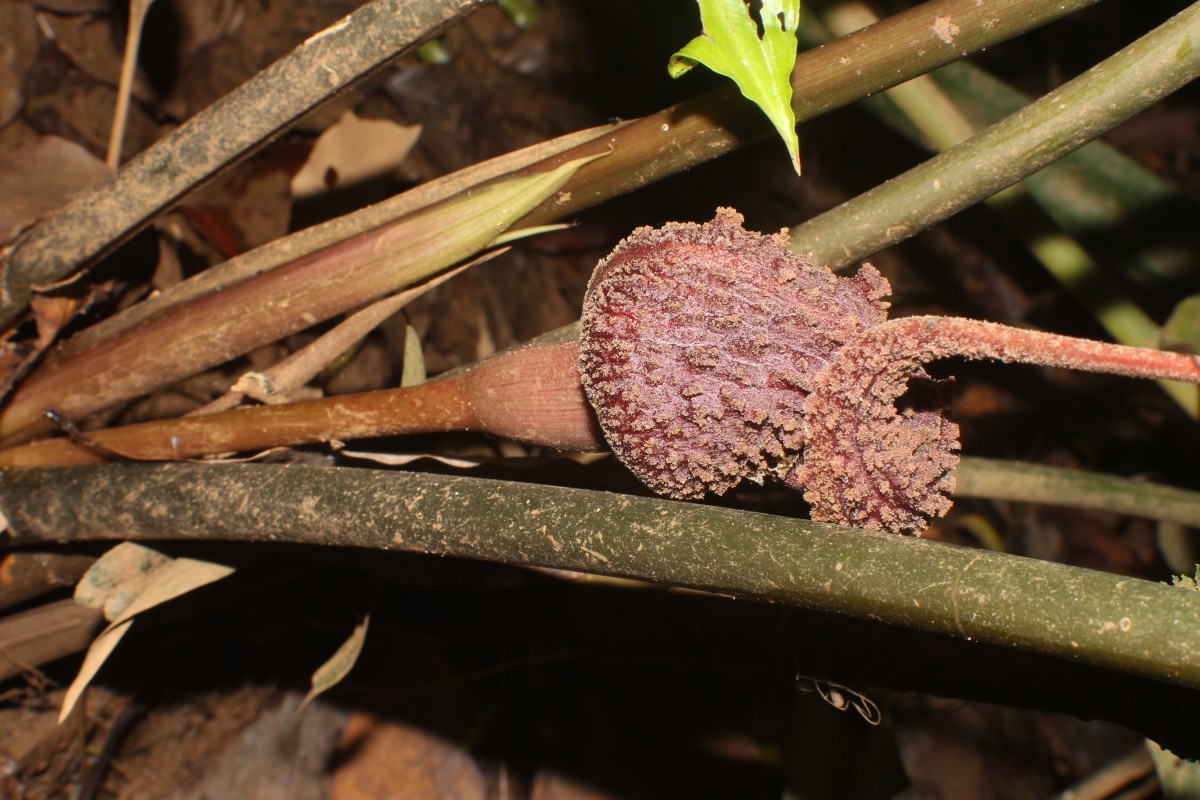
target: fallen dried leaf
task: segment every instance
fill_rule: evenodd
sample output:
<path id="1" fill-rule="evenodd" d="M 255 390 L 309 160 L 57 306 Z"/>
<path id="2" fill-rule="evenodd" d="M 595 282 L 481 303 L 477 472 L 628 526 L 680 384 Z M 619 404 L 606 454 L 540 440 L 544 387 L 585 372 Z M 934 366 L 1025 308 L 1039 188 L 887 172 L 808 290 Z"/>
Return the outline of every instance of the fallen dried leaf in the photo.
<path id="1" fill-rule="evenodd" d="M 350 111 L 346 111 L 339 120 L 319 137 L 303 168 L 292 178 L 291 189 L 294 197 L 303 198 L 385 176 L 398 168 L 418 139 L 422 127 L 418 125 L 405 126 L 386 120 L 363 120 Z"/>
<path id="2" fill-rule="evenodd" d="M 83 147 L 56 136 L 44 136 L 33 144 L 8 153 L 0 154 L 0 241 L 8 240 L 41 217 L 63 206 L 77 193 L 92 186 L 110 174 L 108 167 Z"/>
<path id="3" fill-rule="evenodd" d="M 80 584 L 102 584 L 108 581 L 95 576 L 109 576 L 114 568 L 121 574 L 129 577 L 128 581 L 115 580 L 109 597 L 117 597 L 116 606 L 124 606 L 116 615 L 109 626 L 96 637 L 88 651 L 77 675 L 65 695 L 59 717 L 60 722 L 69 715 L 87 686 L 130 627 L 136 615 L 181 595 L 228 576 L 235 568 L 226 565 L 186 558 L 160 561 L 141 551 L 155 552 L 138 545 L 130 545 L 138 550 L 128 550 L 129 543 L 123 543 L 98 560 L 84 577 Z"/>
<path id="4" fill-rule="evenodd" d="M 350 635 L 330 658 L 315 671 L 311 678 L 311 688 L 300 705 L 301 710 L 314 699 L 342 681 L 354 667 L 362 651 L 369 626 L 370 617 L 369 613 L 359 625 L 355 626 Z"/>

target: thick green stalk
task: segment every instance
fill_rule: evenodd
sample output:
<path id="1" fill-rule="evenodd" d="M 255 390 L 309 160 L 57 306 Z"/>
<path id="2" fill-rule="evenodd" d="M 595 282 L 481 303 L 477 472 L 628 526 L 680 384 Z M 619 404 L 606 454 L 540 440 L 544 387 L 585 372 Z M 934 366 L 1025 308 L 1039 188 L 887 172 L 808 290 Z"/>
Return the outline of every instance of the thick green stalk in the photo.
<path id="1" fill-rule="evenodd" d="M 1099 139 L 1021 182 L 1051 218 L 1065 231 L 1082 242 L 1090 252 L 1102 255 L 1101 263 L 1118 268 L 1129 279 L 1169 302 L 1193 287 L 1200 260 L 1200 206 L 1188 194 Z M 1031 99 L 965 60 L 934 72 L 933 78 L 980 130 L 1027 105 Z"/>
<path id="2" fill-rule="evenodd" d="M 1107 60 L 1001 122 L 940 155 L 849 202 L 792 229 L 793 248 L 831 267 L 845 266 L 900 241 L 992 195 L 1071 152 L 1194 79 L 1200 72 L 1200 5 L 1193 5 Z"/>
<path id="3" fill-rule="evenodd" d="M 411 551 L 623 576 L 825 610 L 1049 655 L 1188 686 L 1200 688 L 1200 595 L 1160 584 L 1051 563 L 934 542 L 715 507 L 591 491 L 470 478 L 294 465 L 120 465 L 9 470 L 0 474 L 0 506 L 14 544 L 102 539 L 188 539 L 279 541 Z"/>

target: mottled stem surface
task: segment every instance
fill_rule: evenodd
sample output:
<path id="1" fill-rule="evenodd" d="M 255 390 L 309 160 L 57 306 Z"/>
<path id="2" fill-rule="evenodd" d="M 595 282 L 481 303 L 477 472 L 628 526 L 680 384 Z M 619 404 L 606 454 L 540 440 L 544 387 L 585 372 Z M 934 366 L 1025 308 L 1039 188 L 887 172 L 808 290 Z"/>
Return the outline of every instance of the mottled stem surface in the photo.
<path id="1" fill-rule="evenodd" d="M 1180 685 L 1200 687 L 1200 595 L 1149 581 L 932 541 L 860 531 L 733 509 L 584 490 L 464 477 L 300 465 L 133 464 L 0 471 L 0 507 L 14 543 L 126 539 L 256 540 L 399 550 L 630 577 L 875 620 L 962 639 L 1030 651 Z M 876 653 L 884 661 L 906 658 L 885 648 Z"/>

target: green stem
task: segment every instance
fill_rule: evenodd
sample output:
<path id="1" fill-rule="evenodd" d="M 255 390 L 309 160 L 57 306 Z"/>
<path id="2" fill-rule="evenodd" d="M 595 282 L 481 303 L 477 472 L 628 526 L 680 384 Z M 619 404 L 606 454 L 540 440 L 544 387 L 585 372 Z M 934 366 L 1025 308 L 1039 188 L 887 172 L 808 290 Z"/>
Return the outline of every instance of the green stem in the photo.
<path id="1" fill-rule="evenodd" d="M 191 539 L 277 541 L 401 550 L 624 576 L 846 614 L 932 632 L 1023 649 L 1193 687 L 1200 686 L 1200 596 L 1173 587 L 1068 566 L 940 543 L 708 506 L 574 489 L 469 478 L 293 465 L 145 465 L 138 464 L 18 470 L 0 472 L 0 507 L 15 545 L 46 541 L 113 539 Z"/>
<path id="2" fill-rule="evenodd" d="M 1200 75 L 1200 5 L 1193 5 L 1107 60 L 1025 108 L 948 151 L 862 195 L 791 230 L 792 247 L 833 268 L 848 265 L 910 236 L 1000 191 L 1087 143 Z"/>
<path id="3" fill-rule="evenodd" d="M 1200 208 L 1187 193 L 1098 139 L 1023 182 L 1029 192 L 1062 229 L 1081 241 L 1093 253 L 1102 254 L 1103 264 L 1117 267 L 1125 277 L 1170 305 L 1181 292 L 1192 290 L 1200 258 Z M 1029 104 L 1029 98 L 964 60 L 936 72 L 933 77 L 980 129 Z"/>
<path id="4" fill-rule="evenodd" d="M 980 458 L 963 458 L 955 471 L 956 481 L 955 496 L 1047 504 L 1065 507 L 1105 511 L 1179 523 L 1190 526 L 1200 526 L 1200 493 L 1149 482 L 1079 470 L 1051 467 L 1035 464 Z"/>
<path id="5" fill-rule="evenodd" d="M 1075 296 L 1116 342 L 1134 347 L 1156 347 L 1161 340 L 1161 330 L 1151 317 L 1127 294 L 1117 280 L 1099 267 L 1084 248 L 1054 223 L 1027 192 L 1025 182 L 1003 190 L 985 200 L 1056 280 Z M 886 91 L 876 99 L 888 98 L 919 133 L 919 140 L 939 151 L 948 150 L 976 133 L 973 125 L 939 87 L 932 75 L 925 75 Z M 834 34 L 842 35 L 878 21 L 870 10 L 856 0 L 845 0 L 823 14 L 824 20 Z M 1198 415 L 1197 391 L 1194 385 L 1160 380 L 1160 385 L 1191 417 Z M 969 64 L 960 61 L 960 66 L 970 70 Z"/>

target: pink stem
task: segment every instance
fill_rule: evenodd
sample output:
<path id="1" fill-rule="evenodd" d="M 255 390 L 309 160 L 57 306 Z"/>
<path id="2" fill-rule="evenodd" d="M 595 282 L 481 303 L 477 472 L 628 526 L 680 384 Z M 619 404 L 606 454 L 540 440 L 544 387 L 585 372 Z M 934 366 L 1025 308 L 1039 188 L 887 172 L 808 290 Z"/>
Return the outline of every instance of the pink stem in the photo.
<path id="1" fill-rule="evenodd" d="M 874 326 L 837 352 L 831 362 L 814 377 L 814 387 L 804 404 L 804 459 L 785 480 L 803 491 L 813 508 L 813 519 L 897 532 L 920 531 L 930 518 L 946 514 L 954 487 L 953 468 L 957 463 L 957 427 L 932 409 L 911 409 L 899 414 L 893 403 L 905 392 L 909 378 L 923 375 L 923 364 L 946 357 L 989 359 L 1128 376 L 1200 383 L 1200 360 L 1196 356 L 1123 346 L 953 317 L 925 316 L 897 319 Z"/>
<path id="2" fill-rule="evenodd" d="M 87 433 L 92 447 L 64 438 L 45 439 L 0 450 L 0 468 L 93 463 L 113 455 L 138 460 L 170 460 L 223 452 L 253 451 L 272 447 L 379 436 L 464 430 L 479 431 L 561 450 L 601 450 L 605 444 L 578 380 L 576 342 L 533 344 L 487 359 L 454 376 L 406 388 L 391 389 L 284 404 L 246 408 L 208 415 L 153 421 Z"/>
<path id="3" fill-rule="evenodd" d="M 955 355 L 971 359 L 990 359 L 1144 378 L 1154 378 L 1200 383 L 1200 358 L 1194 355 L 1125 346 L 1006 326 L 994 323 L 951 317 L 923 316 L 898 319 L 875 327 L 859 340 L 862 345 L 871 346 L 873 340 L 882 344 L 902 337 L 933 354 L 925 361 Z"/>

